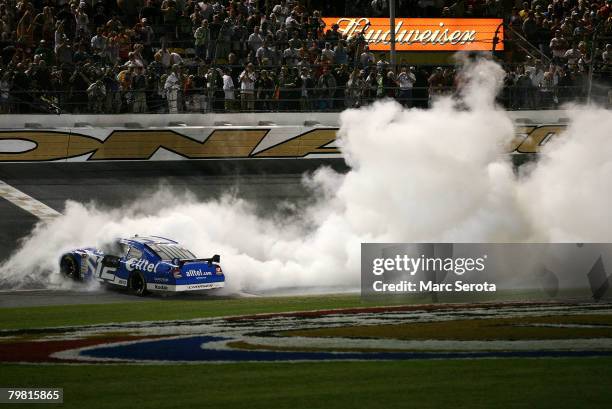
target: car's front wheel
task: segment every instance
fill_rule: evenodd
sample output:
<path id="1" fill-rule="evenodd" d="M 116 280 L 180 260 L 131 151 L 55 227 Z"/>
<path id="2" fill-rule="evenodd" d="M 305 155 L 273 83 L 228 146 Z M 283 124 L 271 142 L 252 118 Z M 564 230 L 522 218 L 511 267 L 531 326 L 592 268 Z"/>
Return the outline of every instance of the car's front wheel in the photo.
<path id="1" fill-rule="evenodd" d="M 79 280 L 81 279 L 79 271 L 79 267 L 78 263 L 73 255 L 64 255 L 60 261 L 60 272 L 65 276 L 70 278 L 74 280 Z"/>
<path id="2" fill-rule="evenodd" d="M 136 295 L 140 296 L 144 296 L 148 294 L 146 287 L 146 282 L 142 273 L 143 272 L 136 271 L 131 274 L 129 280 L 128 287 L 130 291 Z"/>

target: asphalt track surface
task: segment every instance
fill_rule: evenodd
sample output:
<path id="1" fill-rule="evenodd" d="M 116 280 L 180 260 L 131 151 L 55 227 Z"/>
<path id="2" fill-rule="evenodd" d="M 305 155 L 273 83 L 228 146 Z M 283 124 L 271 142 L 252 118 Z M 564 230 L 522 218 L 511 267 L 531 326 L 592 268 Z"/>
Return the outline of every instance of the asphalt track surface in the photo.
<path id="1" fill-rule="evenodd" d="M 178 192 L 189 191 L 199 199 L 206 200 L 230 192 L 257 205 L 258 211 L 264 213 L 282 202 L 299 202 L 311 199 L 311 194 L 301 183 L 303 173 L 313 171 L 322 166 L 330 166 L 339 171 L 346 171 L 346 166 L 342 159 L 285 159 L 281 160 L 265 160 L 146 162 L 50 163 L 22 164 L 0 164 L 0 180 L 16 188 L 59 212 L 63 210 L 66 199 L 84 203 L 93 201 L 103 206 L 117 207 L 131 202 L 153 192 L 161 185 L 170 187 Z M 63 303 L 114 302 L 140 300 L 136 297 L 119 292 L 72 292 L 40 291 L 4 292 L 0 293 L 0 306 L 50 305 Z M 8 257 L 17 247 L 20 239 L 26 237 L 38 219 L 31 214 L 0 197 L 0 262 Z M 210 297 L 200 295 L 194 297 Z"/>
<path id="2" fill-rule="evenodd" d="M 356 294 L 356 289 L 341 287 L 285 288 L 277 289 L 273 292 L 241 292 L 233 293 L 209 291 L 176 293 L 151 293 L 144 297 L 139 297 L 131 294 L 124 288 L 107 287 L 94 290 L 51 290 L 45 289 L 23 290 L 6 290 L 0 291 L 0 308 L 11 308 L 62 305 L 99 304 L 156 301 L 199 301 L 240 298 L 275 296 L 298 296 L 306 294 Z"/>
<path id="3" fill-rule="evenodd" d="M 93 291 L 89 290 L 77 291 L 79 290 L 32 290 L 0 291 L 0 308 L 13 308 L 42 306 L 65 305 L 92 304 L 101 304 L 154 301 L 177 300 L 193 301 L 198 300 L 228 299 L 241 297 L 254 297 L 258 295 L 246 293 L 227 294 L 223 295 L 207 292 L 180 293 L 178 294 L 162 294 L 160 293 L 150 294 L 145 297 L 139 297 L 131 294 L 123 289 L 108 288 Z"/>

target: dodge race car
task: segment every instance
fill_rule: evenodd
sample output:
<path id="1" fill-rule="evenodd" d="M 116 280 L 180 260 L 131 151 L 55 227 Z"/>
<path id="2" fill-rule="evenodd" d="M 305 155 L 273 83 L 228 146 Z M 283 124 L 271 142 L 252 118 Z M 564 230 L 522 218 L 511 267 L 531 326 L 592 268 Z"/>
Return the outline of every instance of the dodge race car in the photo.
<path id="1" fill-rule="evenodd" d="M 197 258 L 191 252 L 172 240 L 156 236 L 146 237 L 135 237 L 128 239 L 120 239 L 103 249 L 93 248 L 79 248 L 62 255 L 60 259 L 60 271 L 64 275 L 78 281 L 95 279 L 101 282 L 126 287 L 137 295 L 146 295 L 149 291 L 175 292 L 214 289 L 224 287 L 225 278 L 221 268 L 219 255 L 202 259 Z"/>

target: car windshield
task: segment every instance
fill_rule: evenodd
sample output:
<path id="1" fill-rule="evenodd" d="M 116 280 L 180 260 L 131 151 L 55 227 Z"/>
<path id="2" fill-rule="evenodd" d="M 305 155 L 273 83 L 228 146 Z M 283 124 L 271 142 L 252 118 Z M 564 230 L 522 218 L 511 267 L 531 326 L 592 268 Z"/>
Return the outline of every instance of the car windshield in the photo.
<path id="1" fill-rule="evenodd" d="M 176 258 L 181 259 L 192 259 L 196 258 L 194 254 L 179 245 L 161 244 L 149 244 L 149 247 L 163 260 L 172 260 Z"/>

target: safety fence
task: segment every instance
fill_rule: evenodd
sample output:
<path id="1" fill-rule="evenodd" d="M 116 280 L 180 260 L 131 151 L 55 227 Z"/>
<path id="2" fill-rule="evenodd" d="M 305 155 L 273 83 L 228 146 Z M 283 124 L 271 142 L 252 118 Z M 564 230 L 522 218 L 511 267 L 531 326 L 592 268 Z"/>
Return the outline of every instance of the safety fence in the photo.
<path id="1" fill-rule="evenodd" d="M 25 92 L 11 91 L 0 99 L 0 112 L 4 114 L 54 113 L 59 114 L 73 113 L 78 114 L 162 113 L 213 112 L 292 112 L 341 111 L 345 109 L 362 107 L 383 99 L 393 99 L 407 107 L 429 108 L 436 98 L 447 96 L 459 98 L 461 91 L 454 87 L 414 87 L 410 88 L 388 87 L 373 84 L 351 87 L 320 88 L 292 87 L 256 88 L 251 91 L 229 90 L 210 88 L 175 89 L 165 90 L 161 88 L 137 90 L 99 91 L 31 91 Z M 500 105 L 510 110 L 555 109 L 568 102 L 583 103 L 588 99 L 586 86 L 556 86 L 546 87 L 524 86 L 507 86 L 502 89 L 497 100 Z M 592 100 L 603 106 L 608 104 L 605 87 L 601 93 L 594 93 Z"/>

